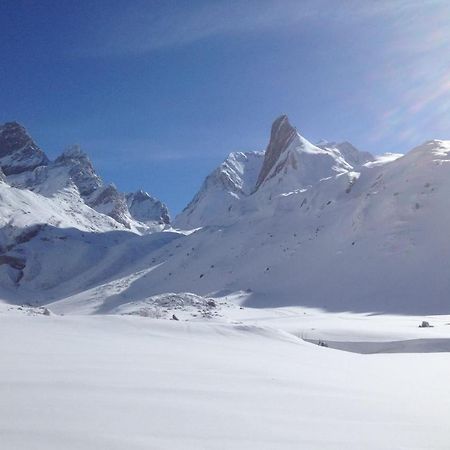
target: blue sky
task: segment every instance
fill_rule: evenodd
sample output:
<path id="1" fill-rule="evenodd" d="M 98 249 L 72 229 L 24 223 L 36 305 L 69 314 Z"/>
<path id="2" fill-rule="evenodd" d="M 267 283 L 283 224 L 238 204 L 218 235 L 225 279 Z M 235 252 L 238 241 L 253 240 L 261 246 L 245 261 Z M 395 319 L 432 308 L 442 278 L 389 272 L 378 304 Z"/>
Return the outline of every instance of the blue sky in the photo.
<path id="1" fill-rule="evenodd" d="M 68 144 L 79 143 L 91 157 L 101 176 L 126 191 L 142 188 L 154 194 L 167 203 L 172 212 L 179 212 L 192 197 L 205 177 L 232 150 L 264 150 L 273 119 L 284 112 L 307 139 L 348 140 L 359 148 L 377 153 L 388 151 L 404 152 L 430 138 L 450 138 L 450 2 L 430 0 L 351 1 L 325 0 L 167 1 L 3 0 L 0 4 L 0 121 L 17 120 L 24 124 L 43 149 L 53 158 Z"/>

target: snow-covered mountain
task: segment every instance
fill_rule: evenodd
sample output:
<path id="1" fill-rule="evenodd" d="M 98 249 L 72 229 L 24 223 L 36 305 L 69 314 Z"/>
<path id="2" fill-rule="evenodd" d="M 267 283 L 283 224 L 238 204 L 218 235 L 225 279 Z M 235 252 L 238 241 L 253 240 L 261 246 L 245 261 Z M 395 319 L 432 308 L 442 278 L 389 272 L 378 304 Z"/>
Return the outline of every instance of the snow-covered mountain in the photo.
<path id="1" fill-rule="evenodd" d="M 31 298 L 60 311 L 111 312 L 152 303 L 150 299 L 162 294 L 190 292 L 213 299 L 239 293 L 244 303 L 255 307 L 297 305 L 319 307 L 335 311 L 366 311 L 415 314 L 450 313 L 448 263 L 450 252 L 446 231 L 450 226 L 450 212 L 448 194 L 450 190 L 450 141 L 429 141 L 405 155 L 392 154 L 376 157 L 356 149 L 349 143 L 338 144 L 324 141 L 314 146 L 299 134 L 283 115 L 274 122 L 266 152 L 233 153 L 206 179 L 197 195 L 174 222 L 186 232 L 157 233 L 146 237 L 93 227 L 89 234 L 78 228 L 62 238 L 49 227 L 29 239 L 22 239 L 5 256 L 16 263 L 14 276 L 2 277 L 3 297 L 12 300 Z M 126 197 L 128 211 L 143 224 L 145 217 L 155 217 L 148 195 L 140 193 Z M 3 185 L 16 195 L 36 196 L 42 194 Z M 53 269 L 56 260 L 60 263 L 59 273 Z M 80 208 L 90 208 L 83 199 Z M 7 201 L 18 204 L 19 200 L 14 197 Z"/>
<path id="2" fill-rule="evenodd" d="M 146 224 L 146 225 L 151 226 L 155 224 L 161 224 L 170 225 L 170 216 L 167 207 L 159 200 L 151 196 L 149 193 L 140 190 L 126 195 L 126 204 L 131 215 L 134 219 Z"/>
<path id="3" fill-rule="evenodd" d="M 8 175 L 20 173 L 32 170 L 37 167 L 46 165 L 50 162 L 44 152 L 36 145 L 23 127 L 16 122 L 9 122 L 0 126 L 0 165 L 4 174 Z"/>
<path id="4" fill-rule="evenodd" d="M 291 125 L 287 116 L 283 115 L 276 119 L 272 126 L 269 143 L 264 152 L 231 153 L 225 161 L 206 178 L 200 190 L 186 208 L 175 220 L 175 225 L 181 228 L 194 228 L 209 225 L 223 225 L 241 220 L 241 218 L 259 207 L 265 207 L 266 200 L 272 196 L 307 189 L 322 180 L 360 168 L 364 164 L 375 159 L 369 152 L 361 152 L 347 142 L 339 144 L 326 142 L 316 146 L 308 141 Z"/>
<path id="5" fill-rule="evenodd" d="M 264 158 L 264 152 L 236 152 L 230 154 L 222 164 L 207 177 L 199 191 L 181 214 L 177 216 L 174 222 L 175 226 L 186 229 L 199 227 L 207 225 L 222 225 L 242 215 L 240 208 L 242 199 L 247 197 L 254 191 L 257 178 L 260 172 Z"/>
<path id="6" fill-rule="evenodd" d="M 116 230 L 130 231 L 136 234 L 148 233 L 162 230 L 170 224 L 167 208 L 158 200 L 145 193 L 125 195 L 119 192 L 114 185 L 105 185 L 96 172 L 87 155 L 77 146 L 70 147 L 54 161 L 51 161 L 26 132 L 25 128 L 16 122 L 10 122 L 0 127 L 0 270 L 2 279 L 1 286 L 19 282 L 23 275 L 23 270 L 33 258 L 41 265 L 49 265 L 47 249 L 42 247 L 38 256 L 31 251 L 37 238 L 49 243 L 53 239 L 69 240 L 73 233 L 93 233 L 97 236 Z M 60 272 L 59 262 L 67 267 L 66 258 L 73 258 L 73 253 L 60 255 L 59 259 L 49 266 Z M 16 250 L 19 245 L 22 249 Z"/>
<path id="7" fill-rule="evenodd" d="M 88 156 L 76 145 L 68 147 L 55 161 L 51 161 L 30 137 L 23 126 L 15 122 L 9 122 L 0 127 L 0 165 L 5 176 L 3 180 L 12 187 L 29 190 L 48 198 L 59 197 L 63 191 L 66 196 L 69 191 L 73 194 L 73 204 L 81 199 L 87 206 L 104 215 L 111 217 L 116 222 L 115 228 L 122 226 L 130 230 L 144 232 L 149 228 L 153 231 L 169 223 L 168 209 L 161 202 L 146 194 L 146 205 L 144 209 L 130 208 L 138 213 L 136 218 L 130 209 L 127 199 L 137 194 L 122 194 L 111 184 L 105 185 L 96 172 Z M 106 228 L 110 227 L 110 220 L 105 218 Z M 143 194 L 139 197 L 142 202 Z"/>

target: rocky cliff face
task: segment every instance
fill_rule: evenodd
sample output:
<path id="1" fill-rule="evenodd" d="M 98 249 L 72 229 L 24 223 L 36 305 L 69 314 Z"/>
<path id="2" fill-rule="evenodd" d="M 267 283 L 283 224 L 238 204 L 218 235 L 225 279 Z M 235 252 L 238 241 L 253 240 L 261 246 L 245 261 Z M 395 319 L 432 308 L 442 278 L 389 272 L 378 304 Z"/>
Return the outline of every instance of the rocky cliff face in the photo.
<path id="1" fill-rule="evenodd" d="M 279 164 L 280 158 L 290 147 L 292 143 L 296 140 L 298 141 L 298 136 L 295 128 L 290 124 L 287 115 L 282 115 L 274 121 L 271 129 L 270 140 L 267 148 L 265 152 L 265 156 L 263 164 L 256 183 L 256 189 L 258 189 L 269 176 L 271 173 L 273 177 L 282 168 Z"/>
<path id="2" fill-rule="evenodd" d="M 37 167 L 46 165 L 50 162 L 45 154 L 30 137 L 23 126 L 15 122 L 9 122 L 0 126 L 0 165 L 5 175 L 16 174 L 32 170 Z"/>

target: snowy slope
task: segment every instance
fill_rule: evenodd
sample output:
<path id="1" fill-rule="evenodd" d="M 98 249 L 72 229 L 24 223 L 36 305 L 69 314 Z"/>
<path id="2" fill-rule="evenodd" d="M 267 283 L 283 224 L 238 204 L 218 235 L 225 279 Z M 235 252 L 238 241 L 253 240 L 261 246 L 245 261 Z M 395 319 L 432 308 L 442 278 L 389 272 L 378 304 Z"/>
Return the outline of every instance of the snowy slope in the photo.
<path id="1" fill-rule="evenodd" d="M 450 227 L 450 211 L 447 194 L 450 190 L 450 141 L 430 141 L 403 156 L 395 155 L 373 158 L 342 146 L 327 144 L 325 150 L 309 143 L 294 130 L 285 118 L 280 118 L 274 125 L 268 149 L 272 154 L 233 154 L 208 179 L 196 199 L 175 223 L 203 227 L 194 232 L 157 234 L 149 240 L 135 236 L 126 239 L 118 232 L 90 233 L 88 239 L 76 230 L 61 239 L 49 228 L 29 241 L 17 244 L 4 255 L 22 266 L 3 275 L 4 299 L 10 301 L 64 302 L 64 312 L 112 312 L 130 302 L 153 302 L 152 297 L 166 293 L 189 293 L 216 298 L 236 292 L 246 292 L 244 305 L 259 307 L 300 305 L 336 311 L 381 312 L 412 314 L 446 313 L 450 311 L 448 262 L 450 251 L 446 230 Z M 300 166 L 287 163 L 280 172 L 276 167 L 287 162 L 286 154 L 294 155 L 297 162 L 316 169 L 313 183 L 308 185 Z M 86 278 L 84 274 L 95 267 L 94 276 Z M 62 267 L 57 272 L 52 269 L 57 260 Z M 113 254 L 103 250 L 114 245 Z"/>
<path id="2" fill-rule="evenodd" d="M 230 154 L 222 164 L 206 178 L 200 190 L 189 204 L 175 220 L 174 226 L 185 229 L 201 227 L 207 225 L 221 225 L 237 219 L 244 213 L 240 208 L 242 199 L 248 196 L 254 191 L 257 178 L 260 173 L 265 154 L 261 152 L 236 152 Z"/>
<path id="3" fill-rule="evenodd" d="M 201 190 L 175 223 L 185 231 L 171 231 L 165 206 L 145 192 L 126 195 L 101 182 L 85 154 L 73 147 L 58 159 L 32 168 L 40 148 L 19 146 L 20 171 L 0 174 L 0 393 L 0 432 L 2 448 L 19 450 L 210 449 L 447 450 L 450 439 L 448 420 L 450 401 L 448 386 L 450 339 L 450 240 L 450 141 L 431 140 L 407 153 L 373 157 L 346 143 L 310 144 L 282 116 L 274 124 L 266 153 L 234 153 L 205 181 Z M 419 327 L 425 320 L 431 327 Z"/>
<path id="4" fill-rule="evenodd" d="M 105 185 L 99 177 L 87 155 L 77 146 L 70 147 L 54 161 L 50 161 L 21 125 L 14 122 L 0 126 L 0 166 L 6 172 L 0 171 L 0 291 L 6 293 L 2 296 L 13 302 L 22 295 L 15 292 L 21 282 L 28 293 L 21 299 L 36 302 L 39 297 L 48 300 L 52 295 L 47 291 L 55 285 L 64 285 L 66 278 L 76 280 L 80 274 L 84 274 L 78 287 L 82 288 L 93 282 L 92 277 L 86 276 L 86 271 L 96 272 L 97 268 L 91 262 L 103 257 L 107 249 L 119 241 L 125 241 L 138 235 L 160 231 L 168 227 L 170 221 L 166 206 L 148 194 L 142 192 L 126 196 L 118 191 L 114 185 Z M 52 260 L 52 246 L 53 242 L 60 242 L 61 246 Z M 116 263 L 114 271 L 108 275 L 116 275 L 125 269 Z M 119 256 L 123 262 L 134 256 L 131 249 L 129 255 Z M 121 239 L 113 232 L 122 230 L 134 233 L 119 233 Z M 61 286 L 61 292 L 71 292 L 69 287 Z M 39 283 L 33 283 L 38 273 L 41 277 Z M 157 240 L 163 242 L 168 235 Z M 90 238 L 85 240 L 86 232 Z"/>
<path id="5" fill-rule="evenodd" d="M 318 147 L 331 151 L 344 158 L 347 163 L 351 165 L 354 170 L 361 166 L 367 163 L 372 162 L 376 159 L 371 153 L 359 150 L 350 143 L 346 141 L 341 143 L 322 141 L 317 144 Z"/>
<path id="6" fill-rule="evenodd" d="M 447 233 L 450 223 L 450 211 L 447 194 L 450 190 L 450 141 L 431 141 L 413 150 L 405 156 L 386 164 L 349 172 L 321 181 L 313 187 L 267 198 L 232 225 L 206 227 L 153 250 L 142 270 L 152 268 L 148 273 L 136 277 L 126 288 L 111 296 L 105 288 L 100 300 L 105 308 L 167 292 L 189 292 L 209 296 L 219 296 L 238 291 L 248 292 L 244 304 L 258 307 L 296 305 L 324 308 L 333 311 L 391 312 L 412 314 L 445 313 L 450 312 L 448 259 L 450 255 Z M 72 308 L 93 294 L 81 287 Z"/>

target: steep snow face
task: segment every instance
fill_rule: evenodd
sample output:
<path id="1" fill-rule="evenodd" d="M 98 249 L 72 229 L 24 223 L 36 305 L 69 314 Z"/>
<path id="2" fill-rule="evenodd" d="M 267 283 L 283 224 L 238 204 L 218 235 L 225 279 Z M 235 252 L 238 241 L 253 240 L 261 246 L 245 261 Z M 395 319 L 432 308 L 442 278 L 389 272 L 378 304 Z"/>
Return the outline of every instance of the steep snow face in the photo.
<path id="1" fill-rule="evenodd" d="M 182 228 L 195 228 L 207 225 L 218 225 L 232 222 L 243 213 L 240 208 L 242 199 L 248 196 L 254 191 L 258 175 L 261 169 L 265 154 L 261 152 L 236 152 L 230 154 L 224 162 L 206 178 L 200 190 L 181 214 L 175 220 L 175 226 Z"/>
<path id="2" fill-rule="evenodd" d="M 134 193 L 130 193 L 126 195 L 126 200 L 130 213 L 134 219 L 146 224 L 153 224 L 155 223 L 163 225 L 170 225 L 170 217 L 166 205 L 146 192 L 141 190 Z"/>
<path id="3" fill-rule="evenodd" d="M 16 122 L 8 122 L 0 127 L 0 166 L 5 175 L 15 174 L 34 169 L 35 167 L 48 164 L 49 160 L 45 154 L 34 142 L 23 127 Z"/>
<path id="4" fill-rule="evenodd" d="M 359 150 L 350 143 L 346 141 L 341 143 L 322 141 L 316 145 L 323 149 L 336 153 L 337 157 L 341 156 L 347 163 L 351 165 L 354 170 L 365 164 L 374 161 L 375 157 L 369 152 Z"/>
<path id="5" fill-rule="evenodd" d="M 386 164 L 394 161 L 404 156 L 404 154 L 396 153 L 384 153 L 386 154 L 379 155 L 375 157 L 373 161 L 370 161 L 364 164 L 364 166 L 370 168 L 370 167 L 374 167 Z"/>

